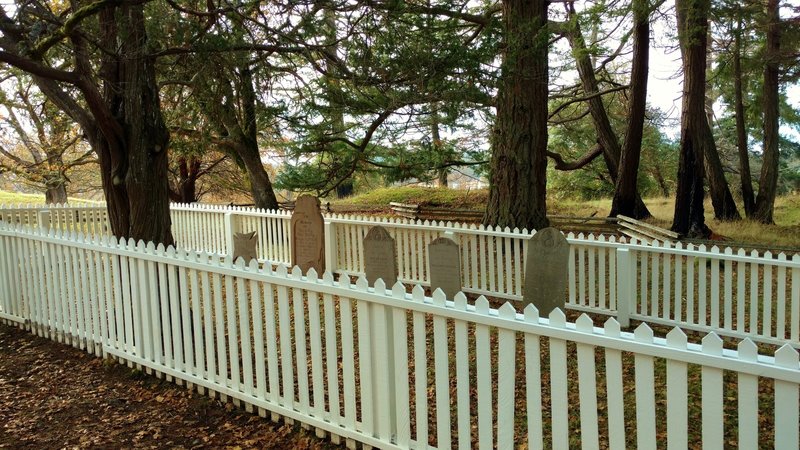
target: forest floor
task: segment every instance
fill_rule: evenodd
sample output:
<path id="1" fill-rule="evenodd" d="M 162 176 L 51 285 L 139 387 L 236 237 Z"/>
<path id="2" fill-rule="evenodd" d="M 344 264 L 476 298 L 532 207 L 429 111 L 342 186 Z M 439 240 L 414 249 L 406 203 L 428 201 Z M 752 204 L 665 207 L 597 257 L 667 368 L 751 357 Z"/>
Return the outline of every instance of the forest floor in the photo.
<path id="1" fill-rule="evenodd" d="M 78 349 L 34 336 L 22 330 L 0 324 L 0 448 L 27 449 L 56 448 L 166 448 L 184 449 L 197 448 L 321 449 L 336 448 L 329 442 L 318 439 L 306 431 L 283 423 L 274 423 L 243 411 L 228 403 L 224 404 L 116 363 L 91 356 Z"/>

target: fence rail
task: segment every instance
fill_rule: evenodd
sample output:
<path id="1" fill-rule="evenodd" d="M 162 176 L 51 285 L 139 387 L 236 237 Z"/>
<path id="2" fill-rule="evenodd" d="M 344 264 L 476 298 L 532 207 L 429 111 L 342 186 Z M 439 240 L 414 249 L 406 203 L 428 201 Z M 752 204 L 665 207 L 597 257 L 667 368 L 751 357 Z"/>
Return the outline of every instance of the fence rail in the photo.
<path id="1" fill-rule="evenodd" d="M 568 233 L 567 238 L 570 245 L 566 306 L 571 309 L 615 316 L 626 327 L 630 319 L 700 331 L 714 331 L 718 334 L 778 345 L 786 342 L 800 348 L 800 255 L 774 254 L 690 244 L 651 242 L 645 245 L 611 237 Z M 516 301 L 521 300 L 528 241 L 533 234 L 527 230 L 498 229 L 470 224 L 332 214 L 325 214 L 325 241 L 326 267 L 337 274 L 357 277 L 364 274 L 363 240 L 370 228 L 377 225 L 384 226 L 395 240 L 400 281 L 407 284 L 429 286 L 427 245 L 434 239 L 447 234 L 459 243 L 461 251 L 462 286 L 465 293 Z M 292 241 L 289 212 L 238 207 L 172 204 L 173 234 L 177 245 L 184 248 L 220 254 L 231 254 L 233 233 L 239 231 L 257 231 L 259 260 L 290 265 Z M 54 228 L 102 235 L 108 233 L 107 218 L 99 208 L 75 208 L 61 207 L 48 210 L 39 208 L 0 209 L 0 217 L 17 218 L 8 222 L 39 226 L 40 214 Z"/>
<path id="2" fill-rule="evenodd" d="M 156 373 L 244 403 L 249 408 L 300 421 L 331 435 L 381 448 L 543 448 L 656 447 L 685 448 L 690 446 L 797 449 L 800 445 L 799 426 L 800 364 L 797 351 L 787 344 L 771 355 L 758 354 L 756 344 L 745 338 L 735 350 L 724 348 L 720 337 L 710 332 L 699 345 L 690 343 L 678 327 L 661 340 L 643 323 L 632 333 L 623 332 L 614 317 L 598 328 L 585 314 L 575 323 L 567 322 L 561 310 L 541 319 L 532 305 L 520 313 L 509 302 L 494 310 L 483 296 L 470 305 L 462 293 L 448 300 L 439 291 L 429 298 L 419 286 L 409 294 L 401 283 L 387 289 L 381 280 L 370 288 L 363 277 L 353 285 L 346 276 L 336 283 L 331 273 L 290 271 L 284 266 L 233 264 L 229 257 L 109 238 L 2 223 L 0 229 L 0 302 L 1 310 L 38 335 L 74 345 L 94 354 L 120 358 Z"/>

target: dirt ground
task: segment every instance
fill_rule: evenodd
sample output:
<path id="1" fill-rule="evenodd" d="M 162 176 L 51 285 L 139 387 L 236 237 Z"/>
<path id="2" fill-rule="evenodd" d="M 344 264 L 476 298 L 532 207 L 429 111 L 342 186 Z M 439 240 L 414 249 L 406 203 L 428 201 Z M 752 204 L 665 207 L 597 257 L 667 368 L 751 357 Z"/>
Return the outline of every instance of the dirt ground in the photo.
<path id="1" fill-rule="evenodd" d="M 224 404 L 116 363 L 91 356 L 77 349 L 35 336 L 13 327 L 0 324 L 0 448 L 26 449 L 75 448 L 163 448 L 190 449 L 196 448 L 323 449 L 336 448 L 330 442 L 318 439 L 310 432 L 281 423 L 274 423 L 236 408 L 230 403 Z"/>

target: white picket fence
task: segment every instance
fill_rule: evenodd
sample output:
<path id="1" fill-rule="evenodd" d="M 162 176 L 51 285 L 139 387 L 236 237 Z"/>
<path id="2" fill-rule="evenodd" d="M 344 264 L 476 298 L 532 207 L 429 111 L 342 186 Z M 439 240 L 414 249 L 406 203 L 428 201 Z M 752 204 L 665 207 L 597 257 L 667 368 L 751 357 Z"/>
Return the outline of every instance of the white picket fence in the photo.
<path id="1" fill-rule="evenodd" d="M 587 315 L 570 324 L 560 310 L 543 319 L 531 305 L 519 314 L 510 302 L 495 310 L 483 296 L 470 305 L 463 294 L 448 300 L 438 291 L 429 298 L 419 286 L 409 294 L 400 282 L 388 291 L 380 280 L 372 289 L 362 277 L 354 286 L 346 276 L 336 282 L 329 271 L 321 277 L 280 266 L 236 263 L 223 256 L 111 239 L 0 223 L 0 305 L 3 319 L 14 321 L 41 336 L 74 345 L 94 354 L 119 358 L 171 379 L 243 403 L 248 408 L 302 422 L 333 439 L 383 448 L 575 448 L 625 447 L 682 449 L 690 446 L 795 449 L 800 448 L 800 364 L 797 351 L 786 343 L 772 356 L 760 355 L 751 339 L 741 341 L 736 350 L 723 348 L 723 341 L 712 332 L 699 344 L 687 343 L 686 335 L 676 327 L 662 340 L 644 323 L 629 334 L 611 317 L 598 329 Z"/>
<path id="2" fill-rule="evenodd" d="M 787 342 L 800 349 L 800 254 L 789 258 L 784 254 L 735 251 L 713 247 L 652 242 L 641 245 L 607 237 L 569 233 L 567 237 L 570 247 L 567 308 L 615 316 L 626 327 L 630 319 L 670 326 L 678 325 L 687 330 L 714 331 L 718 334 L 778 345 Z M 462 284 L 464 293 L 521 301 L 527 245 L 532 233 L 527 230 L 496 229 L 472 224 L 412 221 L 407 219 L 371 217 L 330 214 L 325 217 L 325 240 L 326 268 L 340 275 L 359 276 L 364 274 L 363 240 L 370 228 L 376 225 L 384 226 L 396 242 L 400 282 L 429 286 L 427 243 L 446 234 L 458 242 L 461 250 Z M 197 204 L 172 204 L 173 237 L 179 247 L 228 255 L 232 248 L 232 234 L 238 231 L 257 231 L 259 259 L 276 263 L 291 264 L 291 212 Z M 50 208 L 49 218 L 54 228 L 101 234 L 107 233 L 105 212 L 83 208 Z M 18 223 L 38 224 L 37 214 L 47 214 L 47 209 L 17 208 Z M 0 218 L 9 211 L 0 209 Z"/>

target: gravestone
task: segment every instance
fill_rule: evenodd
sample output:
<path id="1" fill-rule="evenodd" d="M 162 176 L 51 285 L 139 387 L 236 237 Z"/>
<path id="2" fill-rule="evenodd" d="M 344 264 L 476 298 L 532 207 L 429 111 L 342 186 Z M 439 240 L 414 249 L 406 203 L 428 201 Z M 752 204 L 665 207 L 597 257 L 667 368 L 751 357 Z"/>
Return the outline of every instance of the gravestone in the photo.
<path id="1" fill-rule="evenodd" d="M 320 203 L 317 198 L 309 195 L 302 195 L 297 199 L 291 219 L 292 245 L 292 265 L 298 265 L 304 273 L 313 267 L 321 275 L 325 270 L 324 248 L 324 223 L 320 208 Z"/>
<path id="2" fill-rule="evenodd" d="M 377 279 L 382 279 L 387 287 L 391 288 L 397 282 L 397 263 L 395 241 L 384 227 L 380 226 L 374 226 L 369 231 L 363 240 L 365 264 L 365 276 L 370 286 L 373 286 Z"/>
<path id="3" fill-rule="evenodd" d="M 233 258 L 234 262 L 240 258 L 244 258 L 245 263 L 249 263 L 252 259 L 257 259 L 257 236 L 255 231 L 247 233 L 234 233 L 233 244 L 234 242 Z"/>
<path id="4" fill-rule="evenodd" d="M 428 253 L 429 273 L 431 285 L 431 290 L 434 291 L 438 288 L 442 289 L 448 299 L 453 299 L 456 294 L 462 290 L 461 279 L 461 273 L 460 252 L 458 244 L 453 240 L 447 237 L 439 237 L 431 242 L 428 247 Z"/>
<path id="5" fill-rule="evenodd" d="M 559 307 L 563 312 L 564 308 L 568 278 L 569 245 L 563 234 L 555 228 L 545 228 L 537 232 L 529 241 L 526 259 L 526 265 L 523 296 L 524 306 L 532 302 L 537 308 L 541 317 L 547 317 L 554 308 Z"/>

